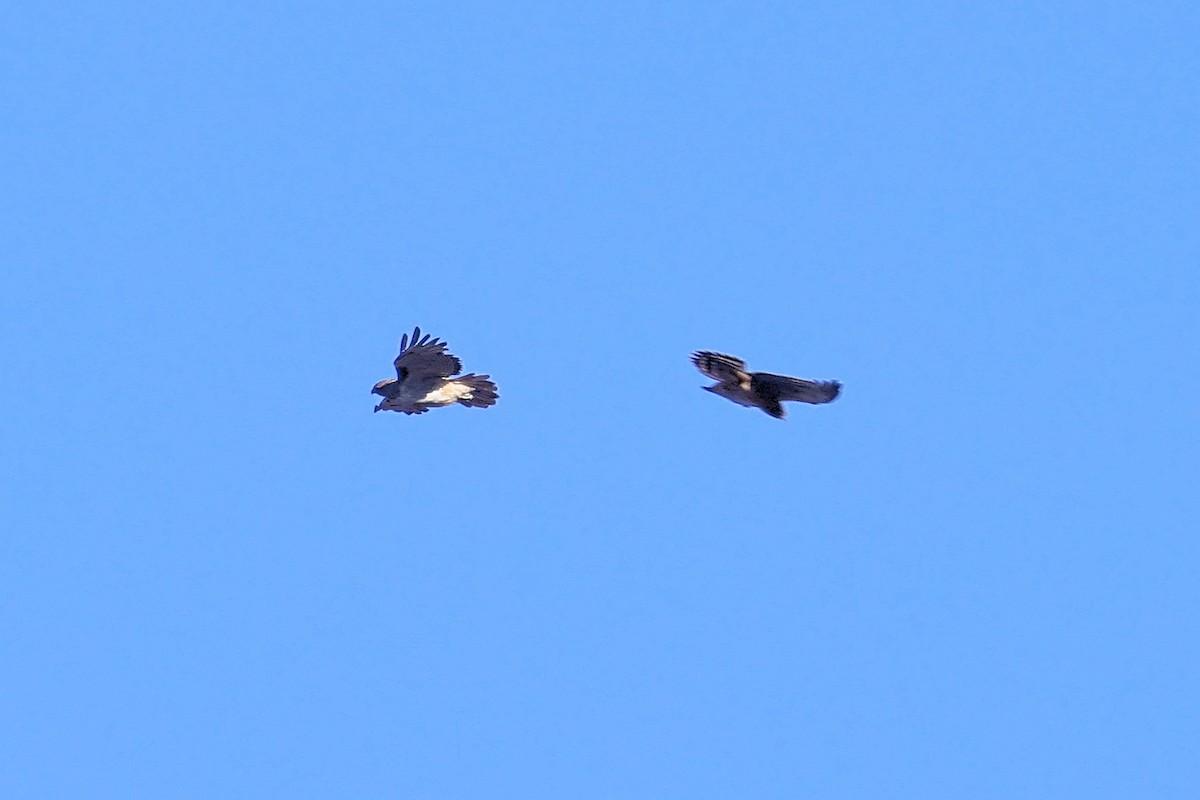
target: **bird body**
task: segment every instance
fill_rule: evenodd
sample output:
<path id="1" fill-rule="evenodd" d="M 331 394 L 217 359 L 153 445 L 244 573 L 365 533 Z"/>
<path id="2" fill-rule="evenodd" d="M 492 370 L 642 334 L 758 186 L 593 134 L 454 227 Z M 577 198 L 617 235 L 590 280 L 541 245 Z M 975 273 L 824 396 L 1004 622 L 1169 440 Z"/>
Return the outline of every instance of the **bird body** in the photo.
<path id="1" fill-rule="evenodd" d="M 766 413 L 781 420 L 787 415 L 781 403 L 787 401 L 798 401 L 813 404 L 822 404 L 830 402 L 839 396 L 841 385 L 838 381 L 814 381 L 762 372 L 750 373 L 745 368 L 745 362 L 735 357 L 710 351 L 698 351 L 692 355 L 692 361 L 699 371 L 718 382 L 713 385 L 701 388 L 744 406 L 760 408 Z"/>
<path id="2" fill-rule="evenodd" d="M 496 387 L 488 375 L 454 375 L 462 369 L 461 360 L 445 351 L 447 345 L 438 339 L 431 339 L 427 333 L 423 338 L 417 326 L 410 341 L 407 334 L 401 338 L 400 351 L 394 363 L 398 378 L 382 380 L 375 385 L 371 392 L 384 398 L 373 410 L 388 410 L 411 414 L 422 414 L 430 408 L 450 405 L 457 403 L 470 407 L 488 407 L 496 403 L 498 396 Z"/>

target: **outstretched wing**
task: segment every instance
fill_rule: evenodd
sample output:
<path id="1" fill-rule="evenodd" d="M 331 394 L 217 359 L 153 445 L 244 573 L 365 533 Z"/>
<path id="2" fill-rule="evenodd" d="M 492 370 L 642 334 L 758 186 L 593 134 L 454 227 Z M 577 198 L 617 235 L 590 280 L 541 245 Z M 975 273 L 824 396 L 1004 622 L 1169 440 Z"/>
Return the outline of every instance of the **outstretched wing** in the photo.
<path id="1" fill-rule="evenodd" d="M 767 401 L 798 401 L 813 404 L 821 404 L 830 402 L 839 396 L 841 383 L 837 381 L 813 381 L 797 378 L 766 373 L 754 373 L 751 377 L 751 391 Z"/>
<path id="2" fill-rule="evenodd" d="M 425 413 L 430 407 L 423 404 L 410 402 L 397 398 L 386 398 L 376 407 L 376 411 L 380 410 L 401 412 L 408 415 Z"/>
<path id="3" fill-rule="evenodd" d="M 697 351 L 692 356 L 692 361 L 698 370 L 707 376 L 724 384 L 730 384 L 743 385 L 749 377 L 745 370 L 745 362 L 735 357 L 710 351 Z"/>
<path id="4" fill-rule="evenodd" d="M 431 339 L 428 334 L 421 336 L 420 328 L 416 326 L 410 342 L 407 334 L 402 337 L 400 345 L 400 352 L 394 363 L 398 378 L 401 382 L 411 375 L 423 377 L 448 377 L 462 370 L 461 362 L 457 357 L 445 352 L 447 345 L 439 339 Z"/>

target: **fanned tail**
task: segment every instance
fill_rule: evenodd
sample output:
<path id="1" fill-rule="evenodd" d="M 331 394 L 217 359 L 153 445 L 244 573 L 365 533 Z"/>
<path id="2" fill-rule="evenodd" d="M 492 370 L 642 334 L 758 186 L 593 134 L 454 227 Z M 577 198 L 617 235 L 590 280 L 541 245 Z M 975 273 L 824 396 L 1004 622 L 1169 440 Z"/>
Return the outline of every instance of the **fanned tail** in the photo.
<path id="1" fill-rule="evenodd" d="M 498 394 L 496 384 L 490 380 L 490 375 L 481 375 L 470 374 L 453 378 L 454 382 L 468 386 L 471 390 L 471 395 L 457 401 L 464 406 L 485 408 L 493 405 L 497 402 Z"/>

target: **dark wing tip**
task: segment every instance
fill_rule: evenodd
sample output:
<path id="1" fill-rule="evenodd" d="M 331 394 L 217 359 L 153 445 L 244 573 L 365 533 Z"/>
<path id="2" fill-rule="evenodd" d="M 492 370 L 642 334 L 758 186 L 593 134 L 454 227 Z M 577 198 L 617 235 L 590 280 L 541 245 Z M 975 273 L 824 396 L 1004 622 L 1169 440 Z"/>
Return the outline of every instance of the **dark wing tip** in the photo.
<path id="1" fill-rule="evenodd" d="M 736 381 L 740 382 L 745 379 L 745 362 L 737 357 L 713 351 L 700 350 L 692 354 L 692 361 L 695 367 L 703 374 L 715 380 L 722 382 Z"/>
<path id="2" fill-rule="evenodd" d="M 424 334 L 422 337 L 420 326 L 415 326 L 412 334 L 403 334 L 400 343 L 400 353 L 403 354 L 406 350 L 425 345 L 435 346 L 442 342 L 439 338 L 432 338 L 430 334 Z"/>
<path id="3" fill-rule="evenodd" d="M 416 325 L 410 339 L 408 333 L 401 336 L 399 352 L 402 353 L 406 351 L 410 346 L 414 347 L 417 346 L 420 335 L 420 327 Z"/>
<path id="4" fill-rule="evenodd" d="M 725 353 L 715 351 L 699 350 L 692 354 L 693 361 L 708 360 L 725 360 L 738 363 L 744 363 L 741 358 Z"/>

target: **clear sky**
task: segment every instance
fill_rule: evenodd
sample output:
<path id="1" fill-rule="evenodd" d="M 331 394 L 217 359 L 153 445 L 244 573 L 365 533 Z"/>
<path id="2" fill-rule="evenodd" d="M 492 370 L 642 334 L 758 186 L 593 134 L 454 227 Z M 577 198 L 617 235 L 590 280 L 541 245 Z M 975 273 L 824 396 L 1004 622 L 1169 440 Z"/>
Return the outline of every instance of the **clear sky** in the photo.
<path id="1" fill-rule="evenodd" d="M 3 13 L 0 322 L 3 407 L 0 562 L 0 796 L 7 798 L 1194 798 L 1200 795 L 1200 523 L 1198 438 L 1200 267 L 1200 11 L 1185 2 L 203 3 L 10 4 Z M 372 412 L 371 385 L 390 374 L 399 337 L 416 325 L 448 341 L 468 370 L 493 374 L 502 398 L 489 411 L 451 407 L 416 417 Z M 793 405 L 785 422 L 707 394 L 687 355 L 699 347 L 738 354 L 756 369 L 845 382 L 843 397 L 827 407 Z"/>

